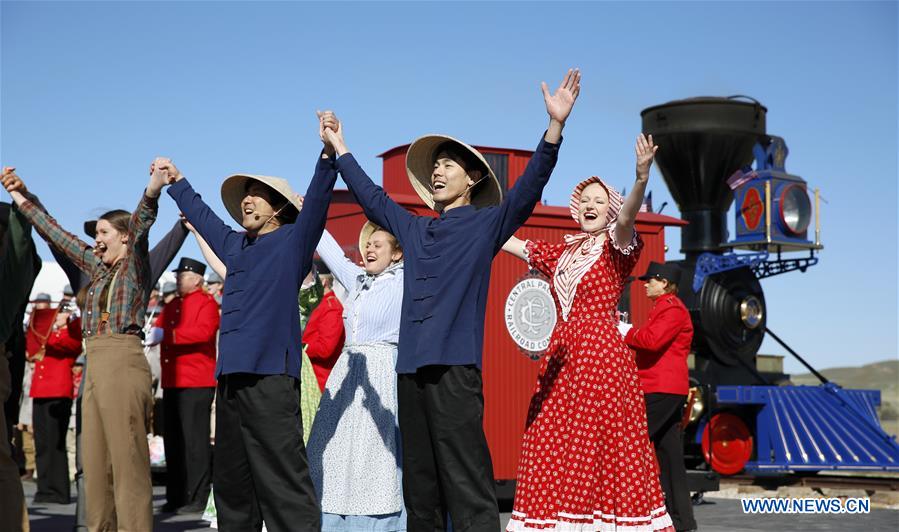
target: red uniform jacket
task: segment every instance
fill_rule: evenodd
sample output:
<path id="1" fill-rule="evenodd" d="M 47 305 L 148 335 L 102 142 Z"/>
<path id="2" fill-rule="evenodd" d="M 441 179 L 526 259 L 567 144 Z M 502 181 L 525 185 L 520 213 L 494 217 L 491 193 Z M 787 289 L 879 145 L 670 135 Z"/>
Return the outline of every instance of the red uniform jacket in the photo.
<path id="1" fill-rule="evenodd" d="M 167 304 L 157 319 L 156 326 L 163 328 L 164 332 L 161 350 L 162 388 L 191 388 L 215 386 L 216 342 L 220 319 L 218 305 L 212 296 L 201 289 L 182 297 L 177 297 Z"/>
<path id="2" fill-rule="evenodd" d="M 664 393 L 680 395 L 687 395 L 689 388 L 689 379 L 687 361 L 693 336 L 693 326 L 688 310 L 675 294 L 666 294 L 657 298 L 649 314 L 647 322 L 640 328 L 633 327 L 625 336 L 625 343 L 637 352 L 636 361 L 644 393 Z"/>
<path id="3" fill-rule="evenodd" d="M 323 392 L 326 381 L 342 350 L 345 339 L 345 333 L 342 320 L 343 307 L 333 291 L 325 294 L 321 302 L 312 312 L 303 334 L 303 342 L 306 346 L 306 353 L 311 361 L 320 388 Z"/>
<path id="4" fill-rule="evenodd" d="M 35 361 L 35 365 L 30 392 L 31 398 L 73 398 L 73 368 L 75 360 L 82 351 L 82 338 L 80 317 L 68 322 L 67 326 L 51 332 L 47 338 L 43 360 Z"/>

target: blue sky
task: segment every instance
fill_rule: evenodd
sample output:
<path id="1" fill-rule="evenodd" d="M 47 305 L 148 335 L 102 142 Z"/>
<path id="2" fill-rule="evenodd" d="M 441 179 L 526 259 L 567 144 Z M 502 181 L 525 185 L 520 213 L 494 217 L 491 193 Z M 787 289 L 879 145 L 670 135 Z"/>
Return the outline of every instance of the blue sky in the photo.
<path id="1" fill-rule="evenodd" d="M 583 70 L 582 93 L 565 132 L 565 143 L 545 198 L 550 204 L 565 205 L 572 186 L 585 175 L 600 174 L 619 187 L 629 187 L 633 177 L 633 141 L 640 128 L 640 111 L 648 106 L 691 96 L 748 94 L 768 107 L 768 132 L 786 138 L 790 151 L 786 169 L 820 188 L 827 201 L 822 211 L 824 249 L 819 265 L 807 271 L 763 280 L 771 328 L 820 368 L 897 358 L 897 8 L 896 2 L 426 3 L 84 2 L 4 2 L 0 3 L 0 161 L 14 166 L 62 224 L 76 231 L 84 220 L 111 208 L 134 208 L 147 178 L 146 170 L 154 155 L 169 155 L 222 216 L 227 217 L 217 194 L 222 177 L 237 171 L 281 175 L 304 191 L 319 147 L 314 110 L 331 107 L 343 119 L 348 145 L 377 181 L 381 177 L 378 153 L 428 132 L 444 132 L 477 144 L 533 149 L 547 121 L 538 82 L 557 83 L 569 65 Z M 677 213 L 659 173 L 653 171 L 650 184 L 656 206 L 667 200 L 666 214 Z M 151 243 L 158 239 L 177 214 L 173 203 L 165 197 Z M 679 231 L 667 234 L 672 258 L 678 257 Z M 786 354 L 766 339 L 763 353 Z M 787 359 L 787 371 L 799 372 L 801 366 Z M 190 241 L 182 253 L 200 256 Z M 41 256 L 51 258 L 45 244 L 39 243 Z"/>

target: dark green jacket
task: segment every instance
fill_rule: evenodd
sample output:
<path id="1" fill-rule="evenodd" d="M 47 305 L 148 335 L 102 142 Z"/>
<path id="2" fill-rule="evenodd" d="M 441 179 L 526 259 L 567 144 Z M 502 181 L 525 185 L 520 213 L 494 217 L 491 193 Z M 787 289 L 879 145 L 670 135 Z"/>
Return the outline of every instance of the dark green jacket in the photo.
<path id="1" fill-rule="evenodd" d="M 42 264 L 37 254 L 31 234 L 32 227 L 14 204 L 10 211 L 8 228 L 4 237 L 5 241 L 2 246 L 3 251 L 0 257 L 0 343 L 5 343 L 22 324 L 17 319 L 20 315 L 21 306 L 27 302 L 31 290 Z"/>

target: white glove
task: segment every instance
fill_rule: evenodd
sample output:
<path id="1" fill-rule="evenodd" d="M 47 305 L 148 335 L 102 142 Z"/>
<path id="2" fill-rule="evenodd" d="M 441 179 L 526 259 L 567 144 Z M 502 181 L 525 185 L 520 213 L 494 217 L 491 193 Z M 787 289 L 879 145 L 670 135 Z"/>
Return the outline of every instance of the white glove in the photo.
<path id="1" fill-rule="evenodd" d="M 617 326 L 620 333 L 623 339 L 626 336 L 628 332 L 633 326 L 632 324 L 621 321 L 619 321 L 618 326 Z"/>
<path id="2" fill-rule="evenodd" d="M 145 340 L 144 343 L 145 346 L 151 346 L 156 345 L 162 342 L 164 334 L 163 329 L 158 327 L 153 327 L 150 331 Z"/>

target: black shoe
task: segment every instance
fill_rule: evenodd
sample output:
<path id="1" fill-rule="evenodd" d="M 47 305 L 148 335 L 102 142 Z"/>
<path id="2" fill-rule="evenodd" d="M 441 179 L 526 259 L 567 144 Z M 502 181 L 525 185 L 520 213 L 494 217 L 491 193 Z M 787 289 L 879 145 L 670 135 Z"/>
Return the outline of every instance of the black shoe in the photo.
<path id="1" fill-rule="evenodd" d="M 32 501 L 35 504 L 45 503 L 60 504 L 70 504 L 70 499 L 59 497 L 53 495 L 45 494 L 35 494 Z"/>
<path id="2" fill-rule="evenodd" d="M 180 515 L 185 514 L 192 514 L 201 513 L 205 511 L 206 506 L 205 502 L 198 501 L 182 506 L 176 510 L 176 513 Z"/>
<path id="3" fill-rule="evenodd" d="M 167 502 L 159 509 L 163 513 L 176 513 L 176 512 L 180 506 L 179 504 L 178 504 Z"/>

